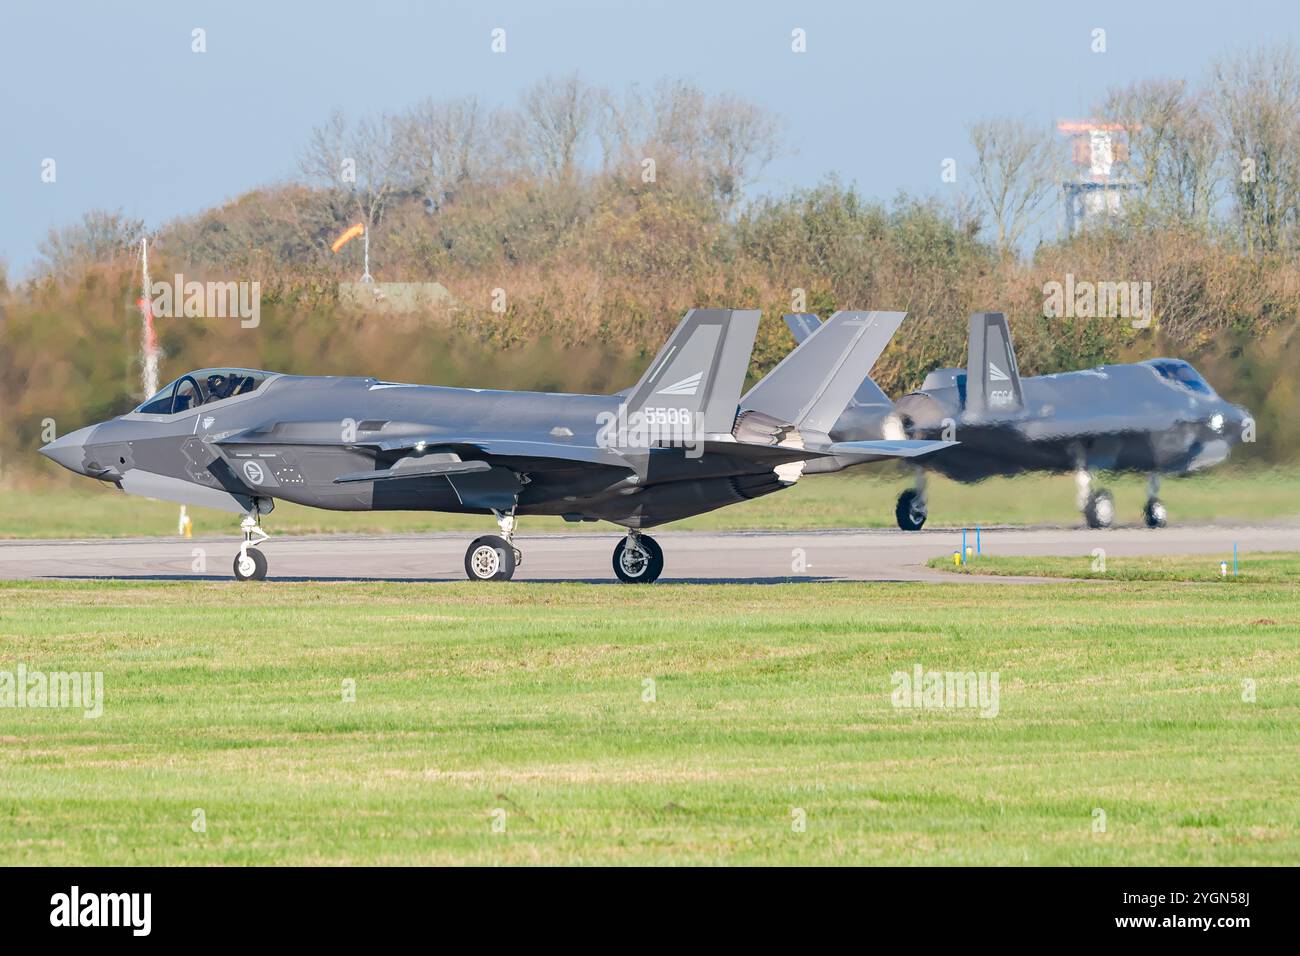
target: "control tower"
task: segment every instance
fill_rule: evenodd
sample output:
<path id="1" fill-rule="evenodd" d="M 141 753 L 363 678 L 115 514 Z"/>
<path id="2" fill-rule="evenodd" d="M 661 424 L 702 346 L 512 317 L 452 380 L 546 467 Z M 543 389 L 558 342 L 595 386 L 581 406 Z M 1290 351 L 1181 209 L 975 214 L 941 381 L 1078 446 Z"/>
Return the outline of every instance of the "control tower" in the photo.
<path id="1" fill-rule="evenodd" d="M 1062 183 L 1066 235 L 1071 236 L 1093 224 L 1102 222 L 1122 214 L 1124 194 L 1137 185 L 1127 177 L 1129 155 L 1127 129 L 1124 125 L 1093 120 L 1060 120 L 1057 125 L 1058 131 L 1072 138 L 1071 156 L 1076 173 L 1072 178 Z"/>

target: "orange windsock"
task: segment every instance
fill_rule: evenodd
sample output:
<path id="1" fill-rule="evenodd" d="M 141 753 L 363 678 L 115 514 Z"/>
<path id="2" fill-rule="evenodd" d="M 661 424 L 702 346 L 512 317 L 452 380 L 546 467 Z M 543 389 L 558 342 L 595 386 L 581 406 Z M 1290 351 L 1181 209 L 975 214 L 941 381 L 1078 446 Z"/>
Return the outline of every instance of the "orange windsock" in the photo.
<path id="1" fill-rule="evenodd" d="M 334 242 L 331 247 L 333 252 L 337 253 L 341 247 L 354 238 L 364 234 L 365 228 L 363 224 L 358 223 L 350 227 L 339 236 Z"/>

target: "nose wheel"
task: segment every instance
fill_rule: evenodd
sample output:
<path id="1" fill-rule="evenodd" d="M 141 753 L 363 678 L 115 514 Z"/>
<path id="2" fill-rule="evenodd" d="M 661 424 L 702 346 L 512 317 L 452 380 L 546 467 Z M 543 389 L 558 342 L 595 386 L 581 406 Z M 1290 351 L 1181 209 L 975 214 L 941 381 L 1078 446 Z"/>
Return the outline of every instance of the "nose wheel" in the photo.
<path id="1" fill-rule="evenodd" d="M 243 543 L 234 559 L 233 572 L 235 579 L 240 581 L 263 580 L 266 576 L 268 568 L 268 561 L 262 552 L 253 545 L 262 543 L 269 539 L 269 535 L 261 529 L 258 515 L 245 515 L 241 521 L 241 530 L 243 534 Z"/>
<path id="2" fill-rule="evenodd" d="M 264 580 L 268 569 L 268 563 L 266 558 L 260 550 L 250 547 L 235 556 L 233 568 L 234 576 L 237 580 L 243 581 L 252 580 Z"/>
<path id="3" fill-rule="evenodd" d="M 651 583 L 659 577 L 663 570 L 664 560 L 662 549 L 653 538 L 636 532 L 632 532 L 615 547 L 613 555 L 613 567 L 616 575 L 623 583 Z"/>
<path id="4" fill-rule="evenodd" d="M 1147 501 L 1143 509 L 1143 516 L 1146 527 L 1153 530 L 1166 527 L 1167 521 L 1167 512 L 1165 507 L 1158 497 L 1161 481 L 1161 475 L 1153 472 L 1148 476 L 1147 491 Z"/>

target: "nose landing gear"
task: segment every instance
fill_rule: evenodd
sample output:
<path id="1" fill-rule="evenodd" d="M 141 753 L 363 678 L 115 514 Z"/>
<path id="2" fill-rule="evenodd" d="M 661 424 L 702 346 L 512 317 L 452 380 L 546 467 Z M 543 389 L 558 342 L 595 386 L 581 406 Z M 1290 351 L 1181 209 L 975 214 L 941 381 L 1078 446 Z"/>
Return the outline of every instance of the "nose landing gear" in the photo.
<path id="1" fill-rule="evenodd" d="M 234 558 L 233 569 L 234 577 L 241 581 L 265 579 L 268 568 L 268 561 L 261 551 L 252 545 L 264 543 L 270 536 L 260 528 L 260 511 L 251 514 L 245 514 L 241 520 L 241 528 L 243 539 L 239 552 Z"/>
<path id="2" fill-rule="evenodd" d="M 1167 521 L 1167 511 L 1164 505 L 1157 496 L 1159 491 L 1160 483 L 1160 476 L 1152 473 L 1149 477 L 1147 488 L 1147 501 L 1143 509 L 1144 522 L 1149 529 L 1157 529 L 1166 527 Z"/>

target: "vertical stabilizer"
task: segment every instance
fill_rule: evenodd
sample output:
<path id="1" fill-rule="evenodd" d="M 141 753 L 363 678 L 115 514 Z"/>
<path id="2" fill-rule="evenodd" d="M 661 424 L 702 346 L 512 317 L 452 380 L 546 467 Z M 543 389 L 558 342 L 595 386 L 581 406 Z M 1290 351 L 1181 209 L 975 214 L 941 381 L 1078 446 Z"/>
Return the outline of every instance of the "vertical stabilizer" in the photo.
<path id="1" fill-rule="evenodd" d="M 671 413 L 674 423 L 685 413 L 685 421 L 704 433 L 731 433 L 761 314 L 758 310 L 695 309 L 687 314 L 636 385 L 630 391 L 626 400 L 627 414 L 642 413 L 652 423 Z"/>
<path id="2" fill-rule="evenodd" d="M 965 412 L 977 416 L 992 413 L 1016 412 L 1023 408 L 1023 394 L 1008 323 L 1003 313 L 983 312 L 972 314 L 970 319 L 966 379 Z"/>
<path id="3" fill-rule="evenodd" d="M 743 408 L 755 410 L 815 433 L 828 434 L 906 315 L 900 312 L 859 312 L 841 311 L 822 324 L 748 393 L 742 401 Z"/>

